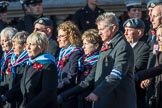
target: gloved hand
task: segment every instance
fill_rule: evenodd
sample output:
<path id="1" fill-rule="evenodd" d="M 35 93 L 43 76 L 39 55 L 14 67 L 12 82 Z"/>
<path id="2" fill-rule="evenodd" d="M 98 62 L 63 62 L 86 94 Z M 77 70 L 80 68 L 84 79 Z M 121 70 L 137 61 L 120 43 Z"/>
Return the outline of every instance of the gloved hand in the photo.
<path id="1" fill-rule="evenodd" d="M 7 97 L 5 95 L 1 95 L 0 98 L 0 103 L 1 105 L 5 105 L 7 100 Z"/>
<path id="2" fill-rule="evenodd" d="M 64 100 L 62 95 L 58 95 L 57 98 L 57 100 L 58 104 L 62 104 Z"/>

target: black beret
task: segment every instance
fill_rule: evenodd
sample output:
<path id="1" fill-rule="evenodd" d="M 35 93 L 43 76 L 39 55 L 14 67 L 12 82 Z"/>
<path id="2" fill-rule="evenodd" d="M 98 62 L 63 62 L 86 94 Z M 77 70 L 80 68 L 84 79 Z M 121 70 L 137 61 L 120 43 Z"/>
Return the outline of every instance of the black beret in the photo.
<path id="1" fill-rule="evenodd" d="M 29 4 L 42 3 L 42 0 L 22 0 L 24 4 L 29 5 Z"/>
<path id="2" fill-rule="evenodd" d="M 7 7 L 9 6 L 9 2 L 7 1 L 0 1 L 0 12 L 2 13 L 7 12 Z"/>
<path id="3" fill-rule="evenodd" d="M 127 20 L 126 20 L 123 25 L 123 27 L 126 27 L 140 29 L 145 29 L 145 25 L 143 21 L 139 18 L 131 18 Z"/>
<path id="4" fill-rule="evenodd" d="M 42 24 L 46 26 L 48 26 L 53 27 L 53 23 L 52 20 L 46 17 L 43 17 L 38 19 L 34 22 L 34 26 L 36 23 Z"/>
<path id="5" fill-rule="evenodd" d="M 150 0 L 147 4 L 147 8 L 151 8 L 149 7 L 153 8 L 158 5 L 162 4 L 162 0 Z"/>

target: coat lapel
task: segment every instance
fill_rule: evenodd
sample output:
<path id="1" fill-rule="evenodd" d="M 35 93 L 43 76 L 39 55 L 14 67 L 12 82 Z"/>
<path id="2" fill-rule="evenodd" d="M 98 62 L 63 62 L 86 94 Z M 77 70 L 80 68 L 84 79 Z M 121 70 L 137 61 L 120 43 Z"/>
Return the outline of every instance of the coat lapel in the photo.
<path id="1" fill-rule="evenodd" d="M 27 70 L 25 76 L 25 84 L 29 82 L 34 75 L 38 72 L 40 72 L 36 69 L 33 69 L 33 66 L 30 66 Z"/>

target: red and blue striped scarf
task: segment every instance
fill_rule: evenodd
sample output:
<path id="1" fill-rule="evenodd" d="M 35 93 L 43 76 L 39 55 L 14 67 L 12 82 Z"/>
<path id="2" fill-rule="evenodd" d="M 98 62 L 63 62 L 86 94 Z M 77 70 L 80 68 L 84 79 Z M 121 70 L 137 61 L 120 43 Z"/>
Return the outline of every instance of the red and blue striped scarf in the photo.
<path id="1" fill-rule="evenodd" d="M 13 55 L 13 50 L 11 49 L 10 51 L 6 52 L 4 52 L 1 62 L 1 69 L 0 76 L 0 80 L 2 80 L 2 75 L 5 73 L 8 66 L 8 63 L 10 63 L 11 57 L 12 53 Z"/>
<path id="2" fill-rule="evenodd" d="M 83 72 L 91 69 L 94 64 L 98 61 L 99 56 L 99 52 L 94 52 L 88 55 L 85 55 L 79 58 L 78 63 L 78 65 L 79 71 Z"/>
<path id="3" fill-rule="evenodd" d="M 81 50 L 81 48 L 80 47 L 76 47 L 71 45 L 66 49 L 61 48 L 63 49 L 61 49 L 59 55 L 59 59 L 57 63 L 57 67 L 59 72 L 58 76 L 60 76 L 61 73 L 63 68 L 68 61 L 68 60 L 70 56 L 71 55 L 76 51 Z"/>
<path id="4" fill-rule="evenodd" d="M 16 69 L 15 71 L 16 66 L 18 66 L 26 63 L 29 59 L 28 54 L 26 50 L 24 50 L 17 58 L 16 55 L 13 53 L 11 57 L 11 67 L 7 67 L 10 68 L 11 71 L 15 79 L 16 77 Z"/>

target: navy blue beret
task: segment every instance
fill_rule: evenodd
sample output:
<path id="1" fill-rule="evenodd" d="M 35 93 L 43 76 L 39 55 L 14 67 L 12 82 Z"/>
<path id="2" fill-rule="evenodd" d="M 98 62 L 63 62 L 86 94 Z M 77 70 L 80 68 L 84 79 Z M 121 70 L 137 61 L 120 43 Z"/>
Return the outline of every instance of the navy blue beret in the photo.
<path id="1" fill-rule="evenodd" d="M 46 26 L 48 26 L 53 27 L 53 23 L 52 20 L 46 17 L 43 17 L 38 19 L 34 22 L 34 26 L 36 23 L 42 24 Z"/>
<path id="2" fill-rule="evenodd" d="M 162 0 L 150 0 L 147 4 L 147 8 L 151 8 L 149 7 L 153 8 L 158 5 L 162 4 Z"/>
<path id="3" fill-rule="evenodd" d="M 123 27 L 126 27 L 140 29 L 145 29 L 145 25 L 143 21 L 139 18 L 131 18 L 127 20 L 126 20 L 123 25 Z"/>

